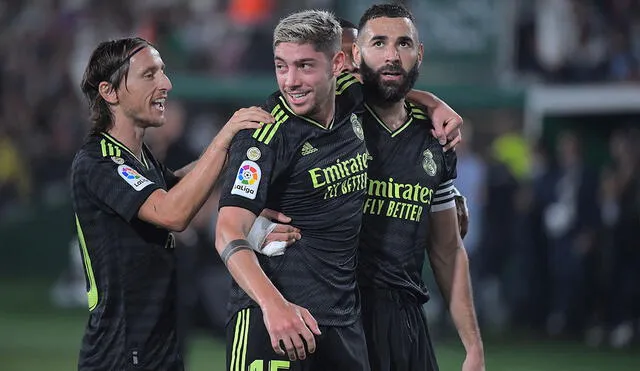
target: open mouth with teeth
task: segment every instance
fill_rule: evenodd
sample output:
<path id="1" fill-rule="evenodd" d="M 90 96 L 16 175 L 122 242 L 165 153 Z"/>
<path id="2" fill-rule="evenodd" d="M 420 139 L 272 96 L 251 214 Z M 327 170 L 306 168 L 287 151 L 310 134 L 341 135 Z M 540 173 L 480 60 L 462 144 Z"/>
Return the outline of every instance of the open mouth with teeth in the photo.
<path id="1" fill-rule="evenodd" d="M 152 106 L 153 106 L 160 111 L 163 112 L 165 109 L 166 98 L 161 98 L 152 101 Z"/>
<path id="2" fill-rule="evenodd" d="M 292 104 L 298 104 L 303 102 L 309 93 L 310 92 L 301 93 L 297 93 L 299 92 L 293 93 L 290 92 L 286 94 L 289 96 L 289 97 Z"/>

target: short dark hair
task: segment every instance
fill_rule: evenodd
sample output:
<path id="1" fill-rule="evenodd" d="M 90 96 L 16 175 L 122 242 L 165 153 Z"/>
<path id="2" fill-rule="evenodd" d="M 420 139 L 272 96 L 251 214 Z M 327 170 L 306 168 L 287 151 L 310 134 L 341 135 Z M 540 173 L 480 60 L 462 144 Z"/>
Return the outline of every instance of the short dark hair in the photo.
<path id="1" fill-rule="evenodd" d="M 400 4 L 376 4 L 367 9 L 363 15 L 360 19 L 358 27 L 358 31 L 361 31 L 368 21 L 374 19 L 383 17 L 392 18 L 408 18 L 411 22 L 415 24 L 415 19 L 412 13 L 404 6 Z"/>
<path id="2" fill-rule="evenodd" d="M 355 24 L 343 18 L 338 18 L 341 28 L 345 29 L 356 29 L 357 31 L 358 27 Z"/>
<path id="3" fill-rule="evenodd" d="M 110 83 L 114 89 L 118 87 L 124 78 L 125 81 L 129 70 L 130 58 L 135 54 L 146 47 L 154 46 L 146 40 L 138 37 L 125 38 L 107 41 L 100 43 L 92 53 L 86 68 L 84 72 L 81 84 L 81 89 L 89 104 L 90 110 L 90 119 L 92 123 L 91 133 L 97 133 L 107 131 L 113 126 L 113 116 L 108 104 L 101 96 L 99 90 L 99 84 L 104 81 Z"/>

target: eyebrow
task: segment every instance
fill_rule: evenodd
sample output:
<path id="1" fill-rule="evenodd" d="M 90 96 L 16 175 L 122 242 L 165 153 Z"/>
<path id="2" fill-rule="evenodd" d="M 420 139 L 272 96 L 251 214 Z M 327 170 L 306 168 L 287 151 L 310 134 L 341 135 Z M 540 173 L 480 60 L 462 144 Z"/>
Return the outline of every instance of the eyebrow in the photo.
<path id="1" fill-rule="evenodd" d="M 160 66 L 156 66 L 156 65 L 145 68 L 142 72 L 142 76 L 143 75 L 149 72 L 155 72 L 159 70 L 165 70 L 166 65 L 164 63 Z"/>
<path id="2" fill-rule="evenodd" d="M 402 36 L 398 38 L 398 41 L 411 42 L 413 43 L 415 41 L 409 36 Z"/>
<path id="3" fill-rule="evenodd" d="M 303 59 L 299 59 L 292 61 L 292 64 L 296 65 L 297 64 L 308 63 L 318 61 L 314 58 L 301 58 Z M 274 59 L 277 61 L 286 62 L 283 58 L 276 56 Z"/>
<path id="4" fill-rule="evenodd" d="M 385 41 L 389 38 L 387 36 L 381 35 L 374 35 L 371 39 L 371 41 Z"/>
<path id="5" fill-rule="evenodd" d="M 371 39 L 370 41 L 386 41 L 390 38 L 388 36 L 382 35 L 374 35 Z M 405 42 L 412 42 L 413 44 L 414 40 L 409 36 L 405 36 L 407 35 L 398 37 L 398 41 Z"/>

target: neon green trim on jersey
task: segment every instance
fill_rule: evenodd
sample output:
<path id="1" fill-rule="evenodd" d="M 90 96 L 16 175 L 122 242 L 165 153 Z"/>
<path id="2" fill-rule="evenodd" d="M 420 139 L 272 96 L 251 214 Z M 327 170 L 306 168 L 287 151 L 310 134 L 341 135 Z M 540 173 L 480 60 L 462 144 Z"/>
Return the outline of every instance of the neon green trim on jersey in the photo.
<path id="1" fill-rule="evenodd" d="M 235 365 L 237 364 L 236 358 L 237 360 L 237 348 L 239 340 L 240 332 L 241 327 L 242 329 L 243 317 L 243 311 L 240 311 L 237 316 L 235 329 L 234 332 L 234 337 L 232 345 L 232 350 L 230 366 L 229 371 L 235 371 L 239 368 Z"/>
<path id="2" fill-rule="evenodd" d="M 266 137 L 271 133 L 274 127 L 285 114 L 283 110 L 278 106 L 275 114 L 271 114 L 274 116 L 275 120 L 276 121 L 272 124 L 267 124 L 257 139 L 261 142 L 264 142 Z"/>
<path id="3" fill-rule="evenodd" d="M 248 335 L 250 309 L 244 309 L 238 312 L 234 334 L 234 339 L 232 345 L 231 359 L 229 371 L 241 371 L 245 370 L 246 362 L 247 341 Z"/>
<path id="4" fill-rule="evenodd" d="M 411 114 L 412 114 L 414 118 L 418 119 L 429 120 L 427 112 L 420 107 L 414 104 L 409 102 L 409 106 L 411 109 Z"/>
<path id="5" fill-rule="evenodd" d="M 101 150 L 103 157 L 107 157 L 108 155 L 106 147 L 106 139 L 102 139 L 100 142 L 101 148 Z"/>
<path id="6" fill-rule="evenodd" d="M 289 117 L 281 107 L 278 105 L 272 110 L 272 114 L 276 120 L 275 123 L 266 125 L 262 128 L 258 130 L 253 134 L 253 138 L 268 145 L 271 141 L 279 128 Z"/>
<path id="7" fill-rule="evenodd" d="M 89 290 L 87 293 L 89 311 L 93 311 L 96 307 L 98 303 L 98 293 L 95 279 L 93 271 L 90 257 L 87 249 L 85 240 L 84 236 L 77 214 L 75 216 L 78 237 L 81 247 L 85 270 L 87 277 L 89 281 Z"/>
<path id="8" fill-rule="evenodd" d="M 339 76 L 338 75 L 336 86 L 336 95 L 341 95 L 348 88 L 352 85 L 360 82 L 355 76 L 349 73 L 346 73 Z"/>
<path id="9" fill-rule="evenodd" d="M 246 369 L 246 361 L 248 337 L 249 326 L 250 322 L 250 310 L 246 308 L 246 315 L 244 323 L 244 337 L 242 346 L 241 361 L 241 366 L 240 370 L 243 371 Z"/>
<path id="10" fill-rule="evenodd" d="M 285 114 L 284 109 L 283 111 L 278 103 L 271 111 L 271 115 L 275 118 L 276 122 L 272 124 L 266 124 L 262 123 L 263 127 L 259 129 L 256 129 L 252 136 L 252 137 L 260 142 L 264 142 L 267 137 L 271 131 L 280 119 L 282 119 Z M 286 120 L 287 116 L 284 120 Z"/>
<path id="11" fill-rule="evenodd" d="M 388 126 L 382 121 L 376 113 L 369 105 L 365 103 L 365 108 L 367 109 L 377 122 L 380 125 L 390 134 L 392 138 L 399 134 L 405 129 L 412 123 L 414 118 L 413 114 L 410 111 L 408 115 L 408 120 L 400 127 L 394 131 L 390 130 Z"/>
<path id="12" fill-rule="evenodd" d="M 325 130 L 330 130 L 332 127 L 335 120 L 332 120 L 332 121 L 328 128 L 326 128 L 322 125 L 316 121 L 310 118 L 303 116 L 297 115 L 288 105 L 285 99 L 281 96 L 279 98 L 284 106 L 289 112 L 295 116 L 308 122 Z"/>
<path id="13" fill-rule="evenodd" d="M 260 128 L 255 130 L 252 136 L 254 139 L 258 139 L 258 137 L 267 129 L 265 128 L 272 124 L 265 124 L 264 122 L 260 122 L 264 125 Z M 279 105 L 277 105 L 272 109 L 271 114 L 273 116 L 275 116 L 275 114 L 278 110 L 279 109 Z"/>
<path id="14" fill-rule="evenodd" d="M 144 151 L 141 152 L 141 159 L 138 158 L 131 150 L 114 138 L 108 134 L 104 132 L 100 134 L 111 142 L 107 144 L 109 147 L 109 156 L 116 156 L 120 157 L 121 153 L 120 149 L 124 150 L 130 154 L 147 169 L 150 168 L 148 164 L 147 160 L 144 154 Z M 112 144 L 115 145 L 115 149 L 111 148 Z M 103 156 L 106 156 L 104 149 L 103 151 Z"/>

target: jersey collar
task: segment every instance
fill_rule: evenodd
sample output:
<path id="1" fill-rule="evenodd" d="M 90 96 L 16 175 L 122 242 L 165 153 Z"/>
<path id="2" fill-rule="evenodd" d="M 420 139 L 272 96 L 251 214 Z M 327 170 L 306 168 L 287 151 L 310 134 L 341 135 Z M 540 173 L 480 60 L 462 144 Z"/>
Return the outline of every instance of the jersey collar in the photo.
<path id="1" fill-rule="evenodd" d="M 282 95 L 279 95 L 279 98 L 285 109 L 295 116 L 312 124 L 319 127 L 324 130 L 330 130 L 332 129 L 335 122 L 335 115 L 334 113 L 334 117 L 328 127 L 325 128 L 323 125 L 312 119 L 304 116 L 297 115 L 288 105 L 286 101 Z"/>
<path id="2" fill-rule="evenodd" d="M 113 144 L 122 150 L 126 151 L 128 153 L 141 164 L 144 168 L 148 170 L 149 168 L 148 162 L 146 157 L 144 153 L 144 143 L 141 153 L 141 157 L 140 159 L 127 147 L 119 141 L 105 132 L 101 132 L 100 135 L 107 139 Z"/>
<path id="3" fill-rule="evenodd" d="M 420 108 L 413 104 L 405 100 L 405 109 L 407 112 L 407 121 L 401 126 L 395 130 L 390 130 L 388 126 L 383 122 L 373 108 L 366 103 L 365 102 L 365 107 L 380 126 L 393 137 L 397 136 L 409 126 L 414 120 L 414 118 L 418 118 L 425 119 L 424 112 Z"/>

